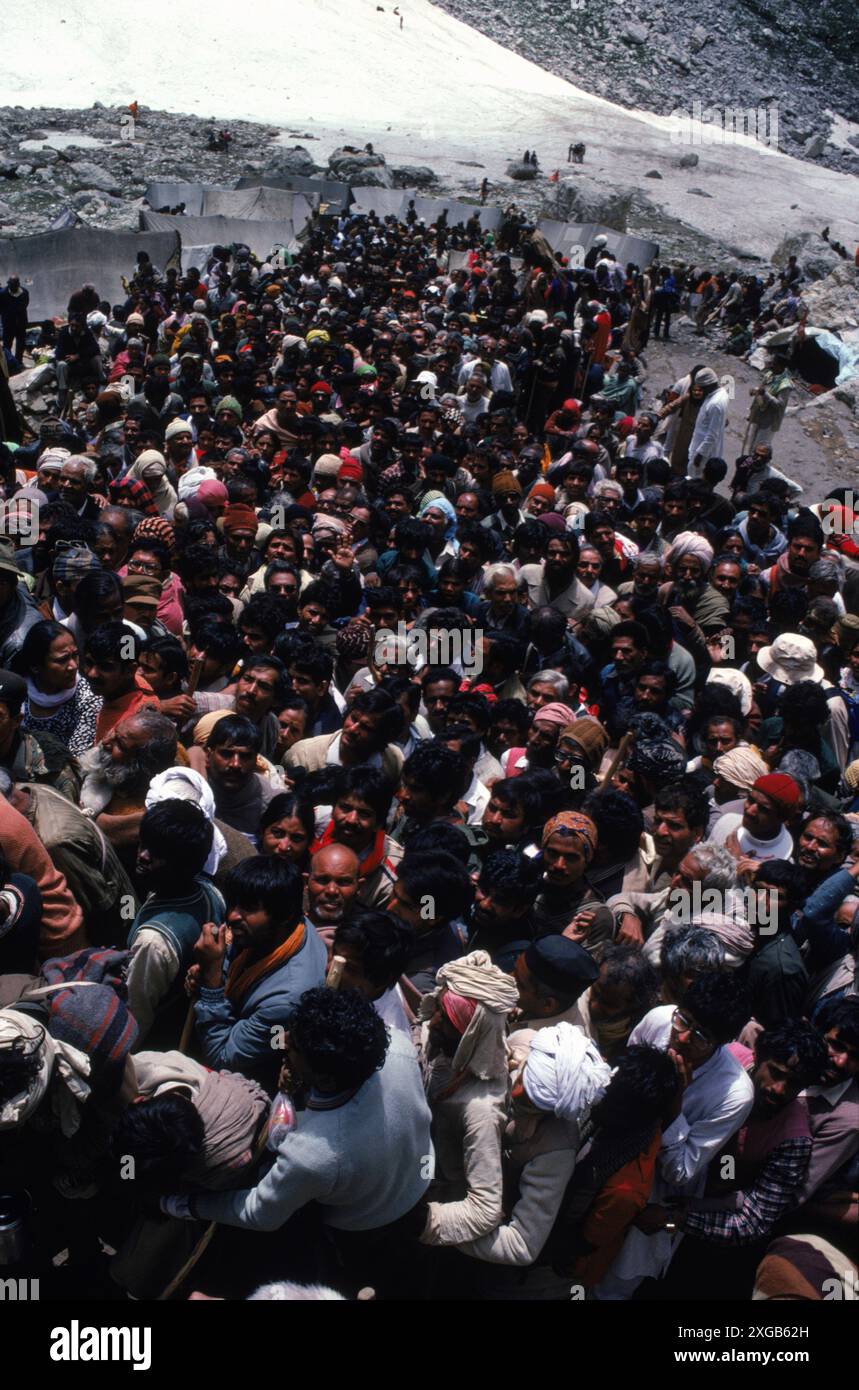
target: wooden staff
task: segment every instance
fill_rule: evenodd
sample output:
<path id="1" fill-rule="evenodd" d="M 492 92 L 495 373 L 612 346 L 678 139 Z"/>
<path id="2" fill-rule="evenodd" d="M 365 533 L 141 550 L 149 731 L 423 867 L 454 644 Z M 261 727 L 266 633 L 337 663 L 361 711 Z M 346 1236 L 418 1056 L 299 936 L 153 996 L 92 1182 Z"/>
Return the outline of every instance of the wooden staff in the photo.
<path id="1" fill-rule="evenodd" d="M 347 962 L 342 956 L 334 955 L 326 977 L 325 983 L 326 987 L 336 990 L 340 988 L 343 972 Z"/>
<path id="2" fill-rule="evenodd" d="M 609 788 L 613 777 L 625 761 L 630 747 L 634 739 L 634 733 L 628 732 L 623 735 L 617 750 L 605 774 L 601 780 L 600 790 Z"/>
<path id="3" fill-rule="evenodd" d="M 187 1054 L 194 1028 L 194 1001 L 191 1001 L 188 1006 L 184 1023 L 178 1047 L 179 1052 L 186 1056 Z"/>
<path id="4" fill-rule="evenodd" d="M 194 658 L 191 664 L 188 679 L 186 693 L 192 696 L 195 694 L 200 680 L 202 676 L 205 658 L 200 656 Z"/>

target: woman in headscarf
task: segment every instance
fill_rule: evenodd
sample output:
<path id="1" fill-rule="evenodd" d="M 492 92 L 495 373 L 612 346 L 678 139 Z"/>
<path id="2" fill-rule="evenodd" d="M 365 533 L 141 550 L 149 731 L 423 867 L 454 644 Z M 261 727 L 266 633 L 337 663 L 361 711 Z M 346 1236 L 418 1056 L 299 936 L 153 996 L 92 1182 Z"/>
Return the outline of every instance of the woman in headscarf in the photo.
<path id="1" fill-rule="evenodd" d="M 493 964 L 485 951 L 476 951 L 439 968 L 436 989 L 421 1001 L 421 1058 L 427 1095 L 433 1112 L 433 1131 L 436 1154 L 436 1185 L 421 1240 L 428 1245 L 453 1245 L 488 1234 L 500 1223 L 503 1213 L 501 1138 L 506 1118 L 507 1062 L 505 1039 L 507 1019 L 519 1000 L 515 981 Z"/>
<path id="2" fill-rule="evenodd" d="M 167 466 L 163 455 L 155 449 L 147 449 L 142 452 L 126 473 L 126 478 L 144 483 L 149 489 L 154 504 L 159 514 L 169 520 L 172 516 L 177 499 L 177 495 L 167 476 Z"/>
<path id="3" fill-rule="evenodd" d="M 441 492 L 431 491 L 425 495 L 418 513 L 418 519 L 423 521 L 431 528 L 432 536 L 428 548 L 436 567 L 441 560 L 448 556 L 456 557 L 459 548 L 456 540 L 457 518 L 453 505 Z"/>

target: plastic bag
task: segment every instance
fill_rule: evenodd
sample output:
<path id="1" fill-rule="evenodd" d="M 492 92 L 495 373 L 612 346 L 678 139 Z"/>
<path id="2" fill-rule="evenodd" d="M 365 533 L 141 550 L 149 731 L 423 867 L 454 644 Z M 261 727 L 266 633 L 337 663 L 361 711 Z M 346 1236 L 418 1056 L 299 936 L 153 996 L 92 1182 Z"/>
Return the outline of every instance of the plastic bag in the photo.
<path id="1" fill-rule="evenodd" d="M 279 1091 L 273 1099 L 268 1121 L 266 1147 L 273 1152 L 277 1152 L 291 1130 L 295 1127 L 296 1119 L 295 1109 L 291 1099 L 285 1092 Z"/>

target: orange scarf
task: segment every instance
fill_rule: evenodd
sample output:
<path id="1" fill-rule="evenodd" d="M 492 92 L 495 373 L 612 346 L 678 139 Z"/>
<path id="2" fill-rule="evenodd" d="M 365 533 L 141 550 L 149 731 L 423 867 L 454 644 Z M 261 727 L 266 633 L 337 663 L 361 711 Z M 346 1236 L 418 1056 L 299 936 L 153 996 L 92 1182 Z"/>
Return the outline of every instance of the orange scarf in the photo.
<path id="1" fill-rule="evenodd" d="M 264 976 L 283 965 L 299 950 L 304 943 L 307 927 L 302 919 L 284 942 L 272 952 L 253 965 L 248 965 L 249 950 L 246 949 L 238 954 L 229 967 L 225 989 L 225 995 L 235 1005 L 240 1005 L 251 988 Z"/>

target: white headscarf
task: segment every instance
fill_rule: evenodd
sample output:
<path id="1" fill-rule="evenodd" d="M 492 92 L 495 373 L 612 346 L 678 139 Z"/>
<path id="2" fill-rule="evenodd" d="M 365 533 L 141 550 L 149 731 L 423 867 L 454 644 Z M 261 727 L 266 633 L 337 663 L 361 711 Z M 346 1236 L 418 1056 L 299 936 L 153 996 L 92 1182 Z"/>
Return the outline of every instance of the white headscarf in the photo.
<path id="1" fill-rule="evenodd" d="M 197 772 L 191 769 L 176 766 L 154 776 L 149 785 L 145 800 L 145 808 L 149 809 L 157 803 L 170 799 L 180 799 L 195 802 L 213 825 L 214 834 L 212 848 L 202 870 L 209 875 L 215 875 L 222 858 L 227 853 L 227 845 L 221 830 L 214 824 L 215 808 L 215 799 L 209 783 Z"/>
<path id="2" fill-rule="evenodd" d="M 199 465 L 186 471 L 178 480 L 178 500 L 185 501 L 195 496 L 200 486 L 207 481 L 218 481 L 216 472 L 210 467 L 203 465 Z"/>
<path id="3" fill-rule="evenodd" d="M 53 1097 L 53 1106 L 64 1135 L 68 1137 L 76 1132 L 80 1124 L 79 1106 L 85 1102 L 91 1091 L 87 1079 L 90 1072 L 90 1058 L 69 1044 L 57 1040 L 30 1014 L 10 1008 L 0 1010 L 0 1047 L 6 1047 L 20 1040 L 29 1042 L 38 1055 L 39 1070 L 27 1089 L 0 1103 L 0 1131 L 9 1130 L 25 1123 L 37 1109 L 47 1093 L 52 1076 L 56 1075 L 59 1083 Z"/>
<path id="4" fill-rule="evenodd" d="M 697 532 L 691 531 L 686 531 L 679 534 L 674 541 L 669 550 L 666 558 L 673 564 L 683 555 L 690 554 L 698 558 L 705 573 L 711 568 L 714 557 L 714 550 L 704 536 Z"/>
<path id="5" fill-rule="evenodd" d="M 533 1038 L 522 1078 L 525 1090 L 532 1103 L 540 1109 L 566 1120 L 580 1121 L 582 1114 L 600 1098 L 611 1078 L 611 1069 L 601 1056 L 595 1045 L 579 1027 L 563 1022 L 556 1026 L 538 1030 Z"/>
<path id="6" fill-rule="evenodd" d="M 752 684 L 747 675 L 743 672 L 735 668 L 725 667 L 713 667 L 708 674 L 706 684 L 716 683 L 725 685 L 739 699 L 742 715 L 747 716 L 750 712 L 754 696 Z"/>

